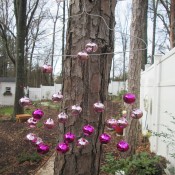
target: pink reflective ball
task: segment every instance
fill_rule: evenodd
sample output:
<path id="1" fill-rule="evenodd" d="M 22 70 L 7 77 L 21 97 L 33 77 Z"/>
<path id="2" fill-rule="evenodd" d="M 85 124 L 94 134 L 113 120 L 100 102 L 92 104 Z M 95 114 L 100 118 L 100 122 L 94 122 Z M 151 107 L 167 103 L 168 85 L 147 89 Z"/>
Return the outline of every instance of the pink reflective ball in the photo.
<path id="1" fill-rule="evenodd" d="M 80 52 L 78 52 L 77 57 L 81 60 L 88 60 L 89 56 L 87 53 L 88 52 L 82 51 Z"/>
<path id="2" fill-rule="evenodd" d="M 56 150 L 61 153 L 65 153 L 69 151 L 69 145 L 66 143 L 60 143 L 56 146 Z"/>
<path id="3" fill-rule="evenodd" d="M 46 64 L 42 66 L 41 69 L 43 73 L 52 73 L 53 68 L 51 67 L 53 66 L 49 65 Z"/>
<path id="4" fill-rule="evenodd" d="M 134 103 L 136 99 L 136 98 L 135 94 L 130 93 L 126 93 L 125 95 L 124 93 L 123 99 L 125 103 L 130 104 Z"/>
<path id="5" fill-rule="evenodd" d="M 37 147 L 37 152 L 40 154 L 45 154 L 49 152 L 49 146 L 43 143 L 40 143 Z"/>
<path id="6" fill-rule="evenodd" d="M 61 102 L 63 99 L 63 95 L 60 93 L 56 93 L 58 94 L 53 94 L 52 97 L 52 101 L 55 102 Z"/>
<path id="7" fill-rule="evenodd" d="M 82 108 L 78 105 L 73 105 L 71 108 L 71 112 L 72 116 L 77 116 L 82 112 Z"/>
<path id="8" fill-rule="evenodd" d="M 30 128 L 35 128 L 37 123 L 37 120 L 36 120 L 32 117 L 27 120 L 27 124 L 28 124 Z"/>
<path id="9" fill-rule="evenodd" d="M 94 103 L 93 108 L 94 106 L 94 111 L 98 113 L 104 112 L 105 106 L 100 102 L 96 102 L 98 103 Z"/>
<path id="10" fill-rule="evenodd" d="M 65 123 L 68 119 L 68 115 L 66 113 L 62 112 L 59 114 L 58 115 L 58 122 L 61 123 Z"/>
<path id="11" fill-rule="evenodd" d="M 66 143 L 72 143 L 75 139 L 75 135 L 70 132 L 69 132 L 64 135 L 64 139 Z"/>
<path id="12" fill-rule="evenodd" d="M 94 133 L 94 127 L 88 124 L 89 125 L 85 125 L 83 128 L 83 132 L 85 136 L 89 136 Z"/>
<path id="13" fill-rule="evenodd" d="M 44 112 L 40 109 L 36 109 L 36 110 L 32 112 L 32 115 L 35 120 L 39 120 L 44 116 Z"/>
<path id="14" fill-rule="evenodd" d="M 100 135 L 99 139 L 102 144 L 106 144 L 110 142 L 111 138 L 111 136 L 105 133 L 104 133 Z"/>
<path id="15" fill-rule="evenodd" d="M 77 140 L 77 146 L 78 148 L 82 148 L 88 145 L 89 143 L 89 141 L 84 138 L 81 138 Z"/>
<path id="16" fill-rule="evenodd" d="M 134 119 L 140 119 L 143 115 L 143 114 L 142 110 L 138 109 L 133 109 L 131 113 L 131 117 Z"/>
<path id="17" fill-rule="evenodd" d="M 43 141 L 40 137 L 36 137 L 36 139 L 31 141 L 34 145 L 38 145 L 42 143 L 43 143 Z"/>
<path id="18" fill-rule="evenodd" d="M 50 118 L 48 119 L 44 122 L 44 124 L 45 128 L 50 129 L 54 128 L 55 124 L 54 125 L 54 120 Z"/>
<path id="19" fill-rule="evenodd" d="M 110 129 L 115 129 L 115 128 L 117 124 L 117 120 L 113 118 L 109 119 L 107 119 L 105 123 L 106 123 L 106 126 Z"/>
<path id="20" fill-rule="evenodd" d="M 31 100 L 27 97 L 22 97 L 19 101 L 20 106 L 24 107 L 27 106 L 32 105 L 32 104 Z"/>
<path id="21" fill-rule="evenodd" d="M 98 49 L 98 48 L 97 44 L 93 42 L 90 42 L 86 44 L 85 49 L 88 53 L 96 52 Z"/>
<path id="22" fill-rule="evenodd" d="M 122 128 L 126 128 L 128 125 L 128 120 L 127 122 L 126 118 L 123 117 L 118 120 L 117 121 L 117 125 Z"/>
<path id="23" fill-rule="evenodd" d="M 35 134 L 31 133 L 30 133 L 26 135 L 26 140 L 33 142 L 34 141 L 38 138 L 37 137 Z"/>
<path id="24" fill-rule="evenodd" d="M 125 141 L 121 140 L 123 141 L 121 141 L 118 143 L 117 144 L 117 149 L 121 152 L 126 152 L 129 148 L 129 144 Z"/>

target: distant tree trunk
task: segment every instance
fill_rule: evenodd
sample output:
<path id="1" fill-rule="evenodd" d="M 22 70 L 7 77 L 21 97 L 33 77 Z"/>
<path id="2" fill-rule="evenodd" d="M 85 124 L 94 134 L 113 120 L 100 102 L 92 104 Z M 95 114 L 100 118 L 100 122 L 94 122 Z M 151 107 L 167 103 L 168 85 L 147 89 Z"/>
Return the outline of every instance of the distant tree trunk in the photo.
<path id="1" fill-rule="evenodd" d="M 171 49 L 175 47 L 175 0 L 171 0 L 170 13 L 170 45 Z"/>
<path id="2" fill-rule="evenodd" d="M 64 75 L 63 82 L 63 93 L 64 97 L 63 104 L 63 109 L 72 105 L 79 104 L 83 110 L 81 116 L 75 117 L 70 114 L 69 121 L 65 124 L 65 128 L 62 124 L 59 125 L 60 129 L 59 136 L 59 142 L 63 141 L 63 134 L 69 131 L 75 134 L 77 138 L 83 137 L 82 128 L 85 124 L 89 124 L 93 125 L 95 129 L 95 133 L 87 139 L 89 140 L 90 144 L 86 147 L 82 149 L 78 149 L 75 143 L 70 145 L 70 151 L 65 154 L 57 154 L 55 161 L 54 175 L 95 175 L 99 174 L 100 162 L 102 151 L 102 146 L 99 141 L 99 136 L 104 130 L 104 124 L 105 114 L 96 114 L 93 109 L 93 104 L 99 100 L 106 105 L 106 103 L 108 92 L 108 87 L 111 64 L 113 55 L 111 54 L 105 54 L 100 56 L 90 56 L 89 60 L 85 61 L 81 61 L 76 57 L 70 57 L 66 56 L 63 63 L 64 67 L 63 74 Z M 83 2 L 87 3 L 85 6 L 88 13 L 102 16 L 110 28 L 114 28 L 115 16 L 114 10 L 116 4 L 116 0 L 106 1 L 108 0 L 98 1 L 91 1 L 71 0 L 70 2 L 69 15 L 78 15 L 68 19 L 68 23 L 67 32 L 66 55 L 75 55 L 80 51 L 84 50 L 87 41 L 94 40 L 99 46 L 97 53 L 109 53 L 114 51 L 114 31 L 109 29 L 105 24 L 102 18 L 85 14 L 79 15 L 84 8 Z"/>
<path id="3" fill-rule="evenodd" d="M 129 156 L 134 154 L 136 150 L 138 138 L 139 131 L 139 121 L 130 117 L 131 108 L 139 108 L 139 106 L 140 100 L 139 102 L 140 94 L 140 79 L 141 67 L 142 59 L 145 55 L 145 51 L 143 50 L 134 51 L 134 50 L 141 49 L 145 48 L 145 44 L 140 40 L 135 38 L 142 38 L 143 36 L 143 29 L 146 25 L 142 23 L 145 21 L 145 15 L 144 15 L 147 2 L 146 1 L 148 0 L 133 0 L 132 3 L 133 3 L 132 12 L 131 32 L 131 36 L 135 36 L 136 37 L 131 37 L 130 46 L 129 71 L 128 69 L 128 92 L 130 92 L 136 94 L 136 102 L 132 105 L 128 105 L 128 115 L 127 119 L 129 123 L 128 127 L 125 130 L 125 138 L 128 143 L 129 143 L 130 147 L 130 149 L 123 155 L 125 156 Z"/>
<path id="4" fill-rule="evenodd" d="M 24 64 L 25 60 L 24 51 L 25 42 L 26 30 L 26 8 L 27 0 L 15 0 L 14 3 L 15 8 L 15 12 L 17 28 L 16 48 L 16 56 L 17 54 L 16 61 L 16 87 L 15 96 L 14 109 L 14 113 L 13 117 L 15 117 L 16 114 L 19 114 L 24 112 L 23 109 L 24 108 L 19 105 L 19 99 L 24 96 L 24 91 L 25 73 L 25 68 Z"/>
<path id="5" fill-rule="evenodd" d="M 151 60 L 151 64 L 155 63 L 154 62 L 155 47 L 155 43 L 156 33 L 157 19 L 157 11 L 159 0 L 155 1 L 157 2 L 153 1 L 152 0 L 153 6 L 153 14 L 154 12 L 153 17 L 153 27 L 152 42 L 152 49 Z"/>

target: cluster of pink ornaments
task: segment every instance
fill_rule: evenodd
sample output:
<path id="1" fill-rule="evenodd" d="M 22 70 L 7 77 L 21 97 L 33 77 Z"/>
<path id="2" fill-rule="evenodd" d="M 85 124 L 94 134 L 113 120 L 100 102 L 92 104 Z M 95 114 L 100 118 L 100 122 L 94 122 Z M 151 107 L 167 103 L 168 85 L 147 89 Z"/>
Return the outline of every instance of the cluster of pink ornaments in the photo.
<path id="1" fill-rule="evenodd" d="M 89 52 L 90 53 L 96 52 L 98 48 L 97 44 L 93 42 L 90 42 L 86 44 L 85 49 L 85 50 L 78 52 L 77 57 L 78 58 L 83 61 L 86 60 L 88 60 L 89 56 Z M 45 64 L 41 67 L 42 72 L 45 73 L 52 73 L 53 69 L 51 65 Z"/>

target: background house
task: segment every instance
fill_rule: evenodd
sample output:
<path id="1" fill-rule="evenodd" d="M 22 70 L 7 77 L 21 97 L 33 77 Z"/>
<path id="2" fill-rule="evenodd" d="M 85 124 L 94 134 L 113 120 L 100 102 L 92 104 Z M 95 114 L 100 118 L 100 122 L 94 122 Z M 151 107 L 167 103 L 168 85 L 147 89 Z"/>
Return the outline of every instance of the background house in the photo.
<path id="1" fill-rule="evenodd" d="M 14 104 L 15 92 L 15 78 L 13 77 L 0 77 L 0 105 L 12 105 Z"/>

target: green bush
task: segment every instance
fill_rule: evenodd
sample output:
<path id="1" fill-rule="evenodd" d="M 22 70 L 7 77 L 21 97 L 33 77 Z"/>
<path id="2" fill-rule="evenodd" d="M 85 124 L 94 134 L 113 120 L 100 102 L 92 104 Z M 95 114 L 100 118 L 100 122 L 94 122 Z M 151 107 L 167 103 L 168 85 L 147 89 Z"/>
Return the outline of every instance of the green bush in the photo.
<path id="1" fill-rule="evenodd" d="M 149 155 L 149 154 L 145 152 L 141 152 L 143 153 L 136 154 L 131 157 L 125 158 L 127 159 L 122 159 L 116 160 L 114 156 L 111 155 L 113 154 L 108 154 L 106 157 L 106 163 L 103 167 L 102 165 L 102 171 L 112 174 L 115 174 L 115 172 L 120 171 L 124 171 L 126 175 L 161 175 L 163 171 L 164 167 L 162 170 L 162 157 L 155 155 Z M 163 163 L 165 167 L 165 163 L 163 161 Z"/>
<path id="2" fill-rule="evenodd" d="M 23 152 L 19 155 L 18 156 L 18 162 L 21 163 L 26 162 L 24 161 L 36 162 L 37 162 L 37 163 L 41 161 L 42 157 L 38 154 L 36 152 L 30 153 Z"/>

